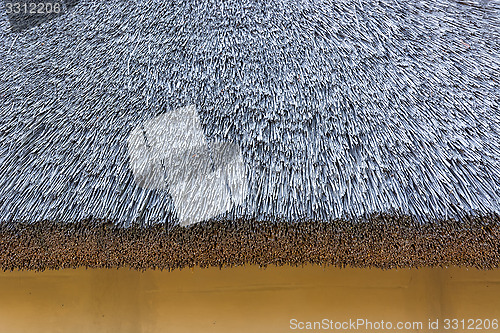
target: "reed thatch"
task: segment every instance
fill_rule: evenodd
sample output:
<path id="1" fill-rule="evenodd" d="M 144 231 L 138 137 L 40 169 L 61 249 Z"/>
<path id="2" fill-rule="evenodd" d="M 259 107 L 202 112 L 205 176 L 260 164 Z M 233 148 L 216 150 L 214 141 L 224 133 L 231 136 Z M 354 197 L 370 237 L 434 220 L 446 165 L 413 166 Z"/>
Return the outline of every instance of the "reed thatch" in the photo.
<path id="1" fill-rule="evenodd" d="M 168 188 L 143 188 L 133 179 L 127 143 L 130 133 L 150 119 L 194 104 L 207 143 L 232 142 L 238 146 L 246 169 L 246 199 L 214 219 L 220 221 L 254 221 L 255 225 L 269 221 L 293 225 L 300 221 L 315 221 L 318 228 L 334 228 L 339 219 L 355 225 L 377 213 L 398 220 L 406 216 L 413 221 L 411 237 L 424 237 L 418 233 L 426 226 L 437 232 L 444 221 L 456 221 L 451 233 L 459 243 L 468 218 L 486 219 L 495 226 L 500 208 L 500 2 L 493 0 L 474 1 L 432 0 L 375 1 L 355 0 L 178 0 L 115 0 L 68 2 L 65 12 L 42 23 L 14 30 L 0 2 L 0 117 L 0 218 L 3 230 L 16 230 L 22 225 L 43 221 L 39 232 L 58 222 L 64 229 L 85 220 L 99 219 L 120 227 L 178 225 L 178 214 Z M 382 237 L 397 254 L 382 225 L 373 222 L 372 237 Z M 27 247 L 30 239 L 14 234 L 1 240 L 6 248 L 19 241 Z M 216 200 L 220 194 L 214 191 L 205 200 Z M 23 266 L 7 263 L 3 267 Z M 490 234 L 498 242 L 497 232 Z"/>

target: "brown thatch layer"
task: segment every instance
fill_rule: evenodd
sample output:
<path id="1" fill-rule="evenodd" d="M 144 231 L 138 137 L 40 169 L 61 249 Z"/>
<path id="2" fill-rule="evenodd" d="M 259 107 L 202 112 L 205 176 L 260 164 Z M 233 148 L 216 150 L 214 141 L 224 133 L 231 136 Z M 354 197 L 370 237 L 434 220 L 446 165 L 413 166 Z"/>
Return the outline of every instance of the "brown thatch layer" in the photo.
<path id="1" fill-rule="evenodd" d="M 393 268 L 435 266 L 465 266 L 486 269 L 500 267 L 500 216 L 485 216 L 465 219 L 460 221 L 451 220 L 420 224 L 407 217 L 381 215 L 359 222 L 337 221 L 330 223 L 307 222 L 293 223 L 267 223 L 251 221 L 208 222 L 186 227 L 159 225 L 148 227 L 119 228 L 110 223 L 95 220 L 70 223 L 41 222 L 30 224 L 5 223 L 0 225 L 0 268 L 4 270 L 24 269 L 39 270 L 84 266 L 89 267 L 130 267 L 136 269 L 172 269 L 197 266 L 203 267 L 214 266 L 224 267 L 248 264 L 265 265 L 291 265 L 314 264 L 339 266 Z"/>

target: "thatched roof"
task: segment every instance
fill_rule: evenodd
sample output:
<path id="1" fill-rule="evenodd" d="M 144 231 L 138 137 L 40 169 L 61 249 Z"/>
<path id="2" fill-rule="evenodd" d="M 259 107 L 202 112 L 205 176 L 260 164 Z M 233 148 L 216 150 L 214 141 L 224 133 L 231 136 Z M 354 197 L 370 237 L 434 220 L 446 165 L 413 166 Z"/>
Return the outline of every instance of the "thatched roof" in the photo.
<path id="1" fill-rule="evenodd" d="M 130 133 L 151 119 L 190 105 L 195 105 L 207 143 L 232 142 L 239 147 L 245 168 L 248 191 L 244 201 L 215 218 L 228 220 L 247 219 L 290 222 L 305 220 L 331 222 L 340 217 L 351 221 L 377 213 L 408 216 L 420 223 L 500 213 L 500 19 L 499 1 L 393 1 L 203 0 L 159 1 L 83 0 L 63 14 L 26 30 L 12 32 L 5 14 L 0 20 L 0 217 L 3 222 L 76 222 L 89 218 L 106 219 L 117 225 L 179 223 L 169 188 L 143 188 L 134 180 L 127 144 Z M 221 193 L 213 193 L 206 200 L 216 199 Z"/>

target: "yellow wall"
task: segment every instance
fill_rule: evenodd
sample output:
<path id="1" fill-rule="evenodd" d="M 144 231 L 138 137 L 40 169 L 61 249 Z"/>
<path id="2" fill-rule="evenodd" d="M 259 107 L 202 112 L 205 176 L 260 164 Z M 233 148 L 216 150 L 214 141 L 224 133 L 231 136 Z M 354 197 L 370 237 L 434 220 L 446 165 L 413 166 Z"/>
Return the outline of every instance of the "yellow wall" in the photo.
<path id="1" fill-rule="evenodd" d="M 166 272 L 154 271 L 138 272 L 127 269 L 111 270 L 100 269 L 90 270 L 85 269 L 36 272 L 0 272 L 0 332 L 301 332 L 290 328 L 290 319 L 295 318 L 299 321 L 319 321 L 326 318 L 338 321 L 361 318 L 373 321 L 422 321 L 426 332 L 429 319 L 440 319 L 442 326 L 444 318 L 500 318 L 500 270 L 483 271 L 454 268 L 444 269 L 411 269 L 385 271 L 374 269 L 343 269 L 308 266 L 304 268 L 280 267 L 247 267 L 221 269 L 215 268 Z"/>

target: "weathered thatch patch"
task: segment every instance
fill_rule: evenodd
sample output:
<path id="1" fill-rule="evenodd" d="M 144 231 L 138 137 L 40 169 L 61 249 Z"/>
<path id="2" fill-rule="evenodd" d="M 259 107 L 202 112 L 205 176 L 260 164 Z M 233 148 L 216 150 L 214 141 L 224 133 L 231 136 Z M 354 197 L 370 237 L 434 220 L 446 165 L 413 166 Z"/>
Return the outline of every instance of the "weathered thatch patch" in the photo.
<path id="1" fill-rule="evenodd" d="M 355 223 L 341 220 L 330 223 L 315 222 L 277 223 L 249 221 L 215 222 L 206 222 L 187 227 L 159 224 L 146 228 L 136 227 L 122 228 L 103 221 L 91 220 L 68 224 L 56 223 L 46 221 L 30 224 L 1 224 L 0 229 L 0 268 L 4 270 L 24 269 L 37 270 L 82 267 L 97 268 L 129 267 L 135 269 L 174 269 L 198 266 L 203 267 L 216 266 L 221 267 L 251 264 L 263 266 L 272 265 L 290 265 L 295 266 L 307 264 L 328 265 L 340 267 L 374 267 L 387 269 L 392 268 L 448 266 L 462 266 L 488 269 L 500 267 L 500 219 L 499 215 L 469 218 L 462 221 L 450 220 L 424 224 L 416 223 L 407 216 L 379 215 Z"/>

